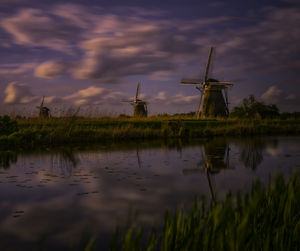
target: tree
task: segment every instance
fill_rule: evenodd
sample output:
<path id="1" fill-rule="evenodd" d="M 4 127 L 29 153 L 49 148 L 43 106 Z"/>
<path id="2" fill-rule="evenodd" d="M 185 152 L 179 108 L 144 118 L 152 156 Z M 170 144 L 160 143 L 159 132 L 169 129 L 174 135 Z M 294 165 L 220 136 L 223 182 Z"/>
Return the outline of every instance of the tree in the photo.
<path id="1" fill-rule="evenodd" d="M 275 104 L 269 105 L 267 105 L 262 102 L 257 101 L 253 95 L 251 95 L 247 98 L 243 99 L 242 104 L 241 106 L 234 107 L 231 113 L 230 112 L 230 117 L 241 118 L 257 119 L 274 118 L 279 116 L 279 110 Z"/>

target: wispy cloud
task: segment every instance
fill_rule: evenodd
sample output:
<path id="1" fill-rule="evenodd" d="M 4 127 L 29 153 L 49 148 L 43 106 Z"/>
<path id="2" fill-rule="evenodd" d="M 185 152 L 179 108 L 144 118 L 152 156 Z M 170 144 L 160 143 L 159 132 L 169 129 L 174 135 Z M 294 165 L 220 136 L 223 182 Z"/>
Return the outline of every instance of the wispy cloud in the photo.
<path id="1" fill-rule="evenodd" d="M 12 82 L 10 83 L 9 83 L 4 92 L 6 96 L 4 100 L 4 103 L 9 104 L 29 104 L 37 101 L 38 99 L 38 97 L 32 94 L 29 86 L 26 85 L 21 83 Z"/>
<path id="2" fill-rule="evenodd" d="M 34 75 L 41 78 L 53 78 L 64 73 L 69 69 L 72 64 L 57 60 L 51 60 L 53 61 L 48 61 L 41 64 L 36 67 L 35 70 Z"/>
<path id="3" fill-rule="evenodd" d="M 0 65 L 0 75 L 13 75 L 20 74 L 33 70 L 36 66 L 38 64 L 34 63 L 22 63 L 24 64 L 10 65 Z"/>

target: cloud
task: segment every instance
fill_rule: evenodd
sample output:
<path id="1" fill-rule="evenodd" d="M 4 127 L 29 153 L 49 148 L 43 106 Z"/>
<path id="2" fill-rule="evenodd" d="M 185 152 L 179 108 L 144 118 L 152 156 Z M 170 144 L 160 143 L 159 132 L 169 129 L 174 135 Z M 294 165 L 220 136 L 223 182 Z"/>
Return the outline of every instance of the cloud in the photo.
<path id="1" fill-rule="evenodd" d="M 116 100 L 119 105 L 123 96 L 124 97 L 120 92 L 113 92 L 108 90 L 108 89 L 96 87 L 97 86 L 90 86 L 90 87 L 78 91 L 68 96 L 63 97 L 64 100 L 70 101 L 77 105 L 88 105 L 92 104 L 96 105 L 101 104 L 116 104 Z"/>
<path id="2" fill-rule="evenodd" d="M 159 92 L 156 96 L 151 99 L 150 103 L 158 104 L 171 105 L 184 105 L 195 104 L 199 99 L 199 95 L 189 96 L 185 96 L 184 94 L 180 93 L 173 96 L 167 96 L 165 92 Z"/>
<path id="3" fill-rule="evenodd" d="M 280 89 L 276 86 L 272 86 L 268 88 L 266 92 L 261 95 L 261 98 L 264 102 L 269 103 L 275 104 L 276 103 L 282 98 L 283 93 L 281 89 Z"/>
<path id="4" fill-rule="evenodd" d="M 38 9 L 28 8 L 22 10 L 13 17 L 4 18 L 2 21 L 2 27 L 9 33 L 13 35 L 16 44 L 31 46 L 45 47 L 60 51 L 66 52 L 70 53 L 72 49 L 72 43 L 77 41 L 80 39 L 82 31 L 78 25 L 72 23 L 67 20 L 59 20 L 58 15 L 55 20 L 55 18 L 51 17 L 51 13 Z"/>
<path id="5" fill-rule="evenodd" d="M 295 7 L 283 8 L 265 8 L 259 11 L 253 16 L 247 16 L 238 19 L 234 17 L 226 16 L 188 20 L 167 18 L 159 11 L 136 8 L 112 9 L 91 8 L 72 4 L 61 4 L 48 9 L 23 9 L 12 16 L 2 19 L 2 27 L 13 36 L 15 43 L 28 47 L 41 47 L 67 53 L 73 53 L 72 64 L 58 60 L 51 60 L 39 65 L 34 74 L 39 77 L 54 77 L 67 72 L 75 79 L 90 79 L 105 83 L 119 82 L 126 77 L 136 75 L 146 75 L 151 79 L 166 81 L 172 79 L 180 69 L 184 71 L 192 65 L 198 65 L 203 63 L 201 72 L 204 72 L 205 62 L 207 58 L 208 48 L 212 45 L 217 47 L 218 58 L 213 76 L 231 79 L 247 74 L 259 75 L 265 73 L 278 73 L 287 74 L 291 72 L 297 72 L 300 66 L 300 28 L 299 8 Z M 194 76 L 199 70 L 195 68 Z"/>
<path id="6" fill-rule="evenodd" d="M 16 65 L 4 65 L 4 68 L 3 65 L 0 65 L 0 75 L 14 75 L 24 73 L 29 71 L 33 69 L 36 65 L 35 63 L 22 63 L 24 64 Z"/>
<path id="7" fill-rule="evenodd" d="M 189 55 L 193 56 L 199 48 L 185 38 L 174 36 L 165 24 L 153 21 L 150 24 L 148 20 L 141 18 L 120 17 L 111 15 L 102 17 L 102 21 L 97 28 L 97 35 L 101 37 L 91 39 L 86 41 L 81 44 L 81 48 L 85 51 L 85 56 L 78 67 L 73 74 L 75 78 L 82 79 L 95 79 L 102 82 L 116 82 L 125 77 L 133 75 L 146 75 L 159 72 L 170 73 L 176 68 L 175 61 L 179 55 Z M 107 35 L 108 30 L 110 31 Z"/>
<path id="8" fill-rule="evenodd" d="M 4 100 L 4 103 L 9 104 L 29 104 L 37 101 L 39 98 L 31 93 L 30 89 L 28 86 L 24 84 L 20 84 L 15 82 L 10 82 L 12 83 L 9 83 L 4 92 L 5 92 L 6 96 Z"/>
<path id="9" fill-rule="evenodd" d="M 70 66 L 71 64 L 56 60 L 51 60 L 53 61 L 48 61 L 41 64 L 35 69 L 34 75 L 41 78 L 53 78 L 66 72 Z"/>
<path id="10" fill-rule="evenodd" d="M 272 86 L 271 86 L 261 95 L 261 99 L 266 103 L 268 104 L 272 104 L 288 106 L 299 106 L 300 104 L 299 102 L 300 98 L 298 94 L 296 93 L 288 93 L 287 90 L 283 90 L 278 87 L 279 86 L 274 85 Z"/>

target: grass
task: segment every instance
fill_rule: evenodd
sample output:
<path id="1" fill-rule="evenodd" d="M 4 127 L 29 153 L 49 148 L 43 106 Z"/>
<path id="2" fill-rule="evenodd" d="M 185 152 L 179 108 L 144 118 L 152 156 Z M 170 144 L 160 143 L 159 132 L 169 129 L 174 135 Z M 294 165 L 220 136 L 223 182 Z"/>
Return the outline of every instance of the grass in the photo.
<path id="1" fill-rule="evenodd" d="M 12 133 L 0 136 L 0 146 L 22 146 L 31 147 L 43 145 L 59 145 L 71 143 L 97 143 L 105 141 L 117 141 L 128 140 L 184 138 L 184 139 L 209 137 L 214 136 L 240 136 L 257 135 L 300 134 L 300 120 L 235 120 L 231 119 L 225 120 L 197 120 L 193 118 L 169 117 L 131 118 L 111 118 L 107 117 L 99 118 L 92 118 L 76 117 L 72 117 L 44 119 L 32 118 L 17 120 L 19 129 Z"/>
<path id="2" fill-rule="evenodd" d="M 188 210 L 183 208 L 177 209 L 174 215 L 166 212 L 162 231 L 153 230 L 149 233 L 143 230 L 142 226 L 133 226 L 125 231 L 116 231 L 111 240 L 111 250 L 120 250 L 124 251 L 141 250 L 160 250 L 164 251 L 171 250 L 260 250 L 300 250 L 300 183 L 298 174 L 294 174 L 287 183 L 284 180 L 283 176 L 278 176 L 265 187 L 262 183 L 258 181 L 253 184 L 251 193 L 242 196 L 240 193 L 234 196 L 229 192 L 224 202 L 212 203 L 208 205 L 204 199 L 200 199 L 196 200 L 192 209 Z"/>

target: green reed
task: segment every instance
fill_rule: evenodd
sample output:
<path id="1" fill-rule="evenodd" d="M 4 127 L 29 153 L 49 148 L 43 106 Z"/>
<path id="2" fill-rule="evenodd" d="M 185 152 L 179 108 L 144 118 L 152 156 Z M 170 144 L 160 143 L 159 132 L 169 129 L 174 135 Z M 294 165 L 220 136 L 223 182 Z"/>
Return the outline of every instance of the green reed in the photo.
<path id="1" fill-rule="evenodd" d="M 146 235 L 141 226 L 134 226 L 123 232 L 117 231 L 114 235 L 111 242 L 111 250 L 121 250 L 125 251 L 134 250 L 160 250 L 164 251 L 171 250 L 262 250 L 300 250 L 300 184 L 298 174 L 293 174 L 287 183 L 284 180 L 283 176 L 278 176 L 266 187 L 259 181 L 255 182 L 252 187 L 251 193 L 233 195 L 229 193 L 224 201 L 210 204 L 206 203 L 205 199 L 197 199 L 190 210 L 184 208 L 178 209 L 174 215 L 166 212 L 162 231 L 154 230 Z"/>

